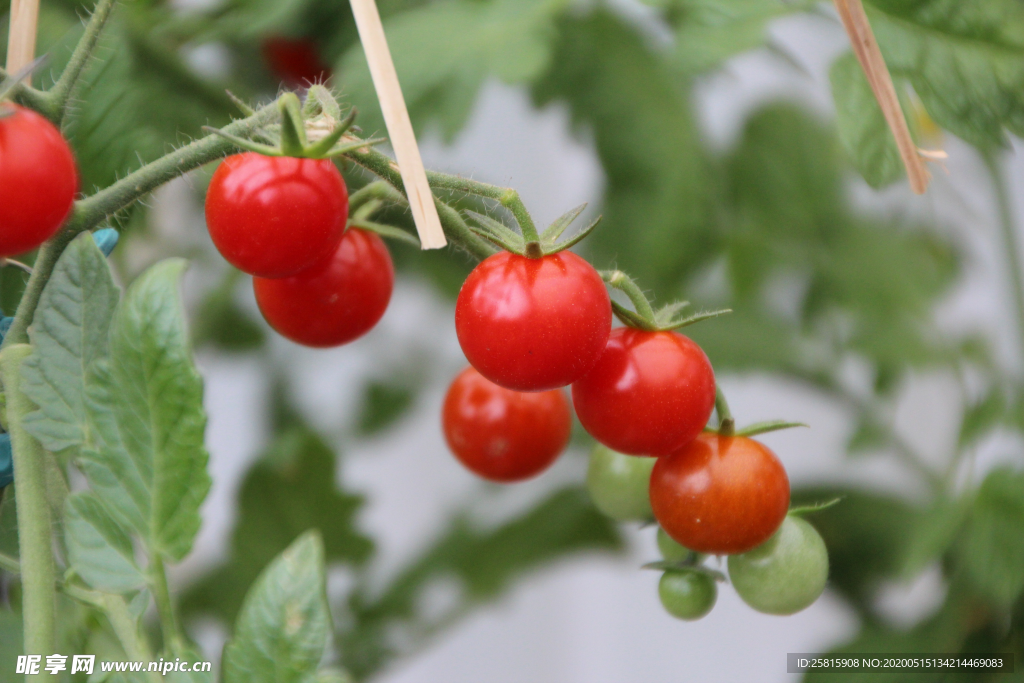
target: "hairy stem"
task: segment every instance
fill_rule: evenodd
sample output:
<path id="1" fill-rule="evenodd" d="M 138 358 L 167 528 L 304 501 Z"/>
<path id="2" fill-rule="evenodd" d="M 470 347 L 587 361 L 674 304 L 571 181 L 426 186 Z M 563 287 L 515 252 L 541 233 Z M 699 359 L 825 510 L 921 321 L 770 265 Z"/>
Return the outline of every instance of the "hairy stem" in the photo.
<path id="1" fill-rule="evenodd" d="M 1019 342 L 1024 360 L 1024 269 L 1022 265 L 1019 239 L 1013 213 L 1010 194 L 1003 164 L 995 150 L 984 150 L 982 154 L 991 179 L 997 207 L 999 224 L 1004 252 L 1006 256 L 1010 279 L 1008 285 L 1011 290 L 1015 308 L 1014 315 L 1018 331 Z"/>
<path id="2" fill-rule="evenodd" d="M 623 292 L 631 301 L 640 317 L 652 324 L 655 322 L 655 313 L 647 297 L 633 279 L 620 270 L 613 271 L 601 271 L 602 279 L 610 286 Z"/>
<path id="3" fill-rule="evenodd" d="M 17 510 L 19 526 L 18 532 L 23 595 L 22 604 L 24 627 L 24 652 L 28 654 L 49 655 L 55 653 L 55 613 L 56 607 L 55 572 L 50 509 L 47 501 L 44 453 L 40 445 L 23 427 L 25 417 L 34 407 L 31 402 L 20 390 L 20 371 L 23 362 L 33 349 L 27 345 L 13 345 L 0 353 L 0 370 L 6 398 L 7 417 L 13 452 Z"/>
<path id="4" fill-rule="evenodd" d="M 520 227 L 524 241 L 528 243 L 541 241 L 533 220 L 516 190 L 497 186 L 443 173 L 428 171 L 427 176 L 432 187 L 461 192 L 495 200 L 499 202 L 512 213 Z"/>
<path id="5" fill-rule="evenodd" d="M 735 430 L 735 421 L 730 409 L 723 391 L 720 386 L 716 384 L 716 391 L 715 406 L 719 421 L 719 434 L 726 436 L 730 436 L 734 434 Z"/>
<path id="6" fill-rule="evenodd" d="M 185 651 L 185 642 L 170 594 L 166 573 L 162 557 L 158 553 L 154 553 L 150 567 L 150 587 L 153 593 L 159 616 L 165 644 L 165 649 L 178 658 L 183 656 Z"/>
<path id="7" fill-rule="evenodd" d="M 44 108 L 41 112 L 57 125 L 61 123 L 66 113 L 68 103 L 86 65 L 96 46 L 103 28 L 110 16 L 115 0 L 99 0 L 95 7 L 82 35 L 61 75 L 50 89 L 45 93 L 43 104 Z"/>

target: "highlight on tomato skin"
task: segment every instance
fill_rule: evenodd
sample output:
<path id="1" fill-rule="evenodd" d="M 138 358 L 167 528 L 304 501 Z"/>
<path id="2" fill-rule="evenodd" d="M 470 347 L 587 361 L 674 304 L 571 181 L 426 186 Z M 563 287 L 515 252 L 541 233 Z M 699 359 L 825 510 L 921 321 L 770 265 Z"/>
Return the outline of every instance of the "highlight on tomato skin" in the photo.
<path id="1" fill-rule="evenodd" d="M 344 233 L 348 215 L 348 190 L 340 173 L 332 160 L 265 156 L 251 151 L 226 157 L 215 172 L 208 190 L 205 205 L 205 214 L 210 237 L 223 257 L 241 271 L 260 277 L 279 278 L 291 276 L 321 260 L 336 249 Z"/>
<path id="2" fill-rule="evenodd" d="M 470 366 L 463 370 L 450 385 L 444 403 L 442 414 L 443 431 L 449 447 L 458 460 L 469 470 L 490 481 L 505 483 L 521 481 L 536 476 L 548 468 L 567 447 L 571 432 L 571 415 L 569 403 L 561 389 L 541 392 L 518 392 L 503 388 L 491 382 Z"/>
<path id="3" fill-rule="evenodd" d="M 380 320 L 388 307 L 394 286 L 394 266 L 387 247 L 377 234 L 351 227 L 330 257 L 291 277 L 274 279 L 254 277 L 253 283 L 257 304 L 268 323 L 281 335 L 297 343 L 316 348 L 334 347 L 353 341 L 370 331 Z"/>
<path id="4" fill-rule="evenodd" d="M 615 451 L 636 456 L 657 456 L 671 453 L 694 439 L 704 428 L 713 411 L 715 399 L 715 379 L 711 364 L 701 348 L 686 336 L 675 332 L 650 332 L 629 327 L 619 327 L 612 331 L 604 351 L 593 368 L 573 384 L 572 397 L 576 413 L 584 427 L 596 440 Z"/>
<path id="5" fill-rule="evenodd" d="M 563 251 L 539 258 L 531 258 L 507 252 L 492 255 L 477 265 L 464 282 L 457 299 L 455 323 L 459 343 L 470 364 L 489 380 L 503 387 L 518 391 L 543 391 L 567 386 L 592 368 L 603 350 L 611 329 L 612 315 L 610 298 L 599 274 L 587 261 L 570 252 Z"/>
<path id="6" fill-rule="evenodd" d="M 702 553 L 728 555 L 746 552 L 762 544 L 774 534 L 786 517 L 790 500 L 790 487 L 785 469 L 774 453 L 761 443 L 748 438 L 705 433 L 686 446 L 669 455 L 658 458 L 651 475 L 650 496 L 655 518 L 670 537 L 688 549 Z"/>
<path id="7" fill-rule="evenodd" d="M 35 112 L 16 105 L 0 103 L 4 116 L 0 117 L 0 256 L 9 257 L 35 249 L 56 234 L 70 212 L 79 183 L 77 167 L 70 147 L 57 128 L 45 118 Z"/>

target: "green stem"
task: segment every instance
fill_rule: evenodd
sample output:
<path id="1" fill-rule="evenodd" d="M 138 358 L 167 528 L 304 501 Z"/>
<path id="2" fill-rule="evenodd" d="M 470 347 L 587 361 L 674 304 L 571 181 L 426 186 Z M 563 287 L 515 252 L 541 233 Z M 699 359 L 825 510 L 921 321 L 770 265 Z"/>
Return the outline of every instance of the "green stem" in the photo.
<path id="1" fill-rule="evenodd" d="M 456 210 L 435 196 L 435 202 L 441 222 L 447 236 L 477 258 L 483 259 L 494 253 L 494 249 L 483 239 L 472 232 Z M 386 181 L 405 196 L 404 186 L 397 165 L 387 156 L 371 148 L 365 151 L 349 152 L 344 156 Z M 456 179 L 455 177 L 428 173 L 428 179 L 438 175 L 448 178 Z M 440 186 L 440 189 L 460 189 Z"/>
<path id="2" fill-rule="evenodd" d="M 1015 307 L 1015 315 L 1020 345 L 1024 356 L 1024 268 L 1022 268 L 1020 246 L 1013 214 L 1010 194 L 1003 166 L 997 152 L 993 150 L 983 150 L 982 154 L 992 182 L 998 213 L 1001 235 L 1010 273 L 1010 284 Z"/>
<path id="3" fill-rule="evenodd" d="M 32 350 L 30 346 L 18 344 L 5 349 L 0 355 L 0 370 L 6 398 L 7 419 L 13 451 L 16 497 L 20 562 L 22 569 L 22 606 L 24 625 L 24 653 L 29 654 L 49 655 L 55 653 L 55 612 L 56 608 L 55 569 L 52 545 L 53 541 L 50 510 L 47 500 L 44 453 L 39 443 L 23 429 L 24 417 L 35 408 L 31 402 L 20 390 L 20 372 L 22 363 Z"/>
<path id="4" fill-rule="evenodd" d="M 57 125 L 61 123 L 66 113 L 68 103 L 86 65 L 95 48 L 103 28 L 107 21 L 115 4 L 114 0 L 99 0 L 95 7 L 82 35 L 61 75 L 54 84 L 45 94 L 45 110 L 40 111 Z"/>
<path id="5" fill-rule="evenodd" d="M 633 304 L 640 317 L 654 325 L 655 321 L 655 313 L 647 297 L 632 278 L 622 271 L 616 270 L 614 271 L 601 271 L 601 276 L 608 285 L 625 293 Z"/>
<path id="6" fill-rule="evenodd" d="M 45 113 L 48 109 L 47 93 L 32 87 L 24 82 L 22 82 L 14 85 L 8 93 L 9 98 L 21 105 L 40 113 Z M 8 72 L 0 66 L 0 83 L 4 82 L 9 76 Z"/>
<path id="7" fill-rule="evenodd" d="M 3 553 L 0 553 L 0 568 L 9 573 L 15 575 L 20 574 L 20 564 L 17 559 Z"/>
<path id="8" fill-rule="evenodd" d="M 723 391 L 720 386 L 716 384 L 716 390 L 715 407 L 719 420 L 719 434 L 726 436 L 732 436 L 735 432 L 735 421 L 732 414 Z"/>
<path id="9" fill-rule="evenodd" d="M 150 587 L 153 593 L 161 624 L 166 649 L 176 657 L 183 657 L 185 653 L 185 642 L 170 594 L 163 559 L 159 554 L 155 553 L 152 559 L 149 572 L 150 576 Z"/>
<path id="10" fill-rule="evenodd" d="M 3 342 L 3 346 L 28 342 L 27 330 L 32 320 L 41 295 L 57 261 L 69 242 L 81 232 L 94 228 L 109 217 L 155 189 L 187 172 L 221 157 L 235 149 L 233 145 L 218 135 L 209 135 L 142 167 L 110 186 L 86 198 L 76 202 L 71 215 L 59 233 L 41 247 L 10 329 Z M 251 116 L 224 127 L 225 132 L 237 135 L 244 135 L 272 120 L 277 115 L 276 106 L 272 103 Z"/>
<path id="11" fill-rule="evenodd" d="M 528 244 L 540 242 L 540 237 L 533 220 L 516 190 L 493 185 L 443 173 L 428 171 L 427 174 L 430 185 L 436 188 L 462 192 L 492 199 L 498 201 L 512 213 L 520 227 L 524 241 Z"/>
<path id="12" fill-rule="evenodd" d="M 91 605 L 104 613 L 124 651 L 127 658 L 133 661 L 146 662 L 153 661 L 152 653 L 144 637 L 140 632 L 136 621 L 131 614 L 127 603 L 122 596 L 94 591 L 70 584 L 65 584 L 60 587 L 66 595 L 86 604 Z M 147 672 L 147 678 L 153 683 L 160 682 L 160 674 L 153 672 Z"/>

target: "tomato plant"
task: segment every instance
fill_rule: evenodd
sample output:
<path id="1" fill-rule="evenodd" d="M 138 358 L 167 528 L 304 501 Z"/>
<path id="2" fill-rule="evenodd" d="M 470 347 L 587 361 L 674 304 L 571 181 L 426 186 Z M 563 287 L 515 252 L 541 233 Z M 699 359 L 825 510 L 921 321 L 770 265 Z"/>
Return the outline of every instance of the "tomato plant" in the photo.
<path id="1" fill-rule="evenodd" d="M 293 275 L 331 254 L 342 238 L 348 214 L 348 194 L 344 180 L 332 161 L 325 159 L 308 159 L 263 156 L 250 151 L 226 158 L 214 173 L 206 197 L 206 219 L 211 239 L 225 259 L 244 272 L 264 278 L 279 278 Z"/>
<path id="2" fill-rule="evenodd" d="M 676 452 L 658 459 L 652 472 L 650 490 L 652 508 L 659 523 L 669 536 L 687 548 L 703 553 L 730 554 L 745 552 L 761 544 L 775 532 L 785 517 L 789 506 L 790 492 L 788 477 L 778 458 L 763 444 L 745 437 L 723 436 L 714 433 L 702 435 Z"/>
<path id="3" fill-rule="evenodd" d="M 70 212 L 78 184 L 78 177 L 72 152 L 58 129 L 38 113 L 19 107 L 0 103 L 0 256 L 11 256 L 35 249 L 55 234 Z"/>
<path id="4" fill-rule="evenodd" d="M 526 393 L 506 389 L 489 381 L 470 366 L 462 371 L 451 384 L 445 398 L 442 415 L 444 433 L 449 447 L 462 464 L 479 476 L 496 482 L 515 482 L 535 476 L 549 467 L 568 445 L 571 428 L 571 413 L 565 394 L 559 389 Z"/>
<path id="5" fill-rule="evenodd" d="M 350 342 L 372 329 L 384 314 L 390 300 L 394 281 L 394 269 L 387 247 L 378 235 L 354 228 L 346 231 L 340 244 L 329 257 L 289 277 L 273 279 L 254 277 L 253 285 L 258 305 L 265 318 L 278 333 L 298 343 L 314 347 L 332 347 Z"/>
<path id="6" fill-rule="evenodd" d="M 608 294 L 600 277 L 590 264 L 569 251 L 535 258 L 503 252 L 487 258 L 474 269 L 461 288 L 456 305 L 456 329 L 460 344 L 468 360 L 483 376 L 504 387 L 519 391 L 541 391 L 566 386 L 590 370 L 602 352 L 610 331 L 612 314 Z"/>
<path id="7" fill-rule="evenodd" d="M 652 332 L 625 327 L 613 330 L 599 359 L 589 372 L 572 385 L 573 403 L 580 421 L 593 437 L 610 448 L 627 454 L 654 456 L 668 454 L 693 440 L 705 426 L 714 408 L 715 382 L 710 362 L 697 344 L 683 335 L 669 331 Z"/>

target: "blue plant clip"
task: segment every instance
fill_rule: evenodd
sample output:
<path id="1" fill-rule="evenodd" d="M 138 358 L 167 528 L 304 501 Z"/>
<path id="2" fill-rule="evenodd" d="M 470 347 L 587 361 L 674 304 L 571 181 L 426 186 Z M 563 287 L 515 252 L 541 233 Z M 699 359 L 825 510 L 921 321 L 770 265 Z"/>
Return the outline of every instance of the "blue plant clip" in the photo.
<path id="1" fill-rule="evenodd" d="M 94 232 L 93 237 L 97 245 L 105 257 L 109 257 L 118 242 L 119 234 L 117 230 L 113 228 L 104 228 Z"/>
<path id="2" fill-rule="evenodd" d="M 13 468 L 13 460 L 10 436 L 8 433 L 0 433 L 0 489 L 4 488 L 12 483 L 14 479 Z"/>

